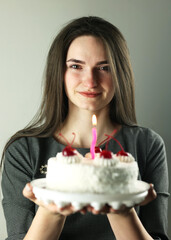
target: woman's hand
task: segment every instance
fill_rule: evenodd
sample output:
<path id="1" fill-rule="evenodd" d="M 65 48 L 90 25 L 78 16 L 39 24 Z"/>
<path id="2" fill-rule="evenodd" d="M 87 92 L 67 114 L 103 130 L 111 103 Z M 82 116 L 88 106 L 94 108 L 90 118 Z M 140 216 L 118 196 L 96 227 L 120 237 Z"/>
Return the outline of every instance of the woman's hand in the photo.
<path id="1" fill-rule="evenodd" d="M 153 184 L 150 183 L 150 189 L 149 187 L 148 193 L 144 200 L 139 204 L 137 205 L 143 206 L 147 204 L 156 199 L 157 195 L 156 190 L 155 192 Z"/>
<path id="2" fill-rule="evenodd" d="M 112 207 L 106 204 L 103 208 L 99 210 L 95 210 L 93 207 L 89 206 L 85 209 L 88 211 L 93 213 L 94 214 L 104 214 L 113 213 L 127 215 L 132 207 L 128 207 L 124 205 L 123 205 L 118 209 L 117 210 L 112 208 Z M 153 187 L 153 184 L 150 184 L 150 189 L 149 187 L 148 193 L 144 200 L 140 203 L 134 206 L 143 206 L 149 203 L 154 200 L 157 196 L 156 192 Z"/>
<path id="3" fill-rule="evenodd" d="M 46 204 L 42 201 L 38 200 L 35 196 L 33 192 L 33 188 L 30 183 L 28 183 L 23 190 L 23 195 L 30 200 L 39 206 L 39 207 L 35 215 L 31 225 L 24 239 L 24 240 L 37 239 L 37 240 L 42 239 L 58 239 L 60 235 L 64 225 L 66 217 L 67 216 L 73 213 L 72 207 L 71 206 L 67 206 L 67 207 L 63 209 L 57 208 L 56 204 L 50 203 L 51 204 Z"/>
<path id="4" fill-rule="evenodd" d="M 27 183 L 24 189 L 23 190 L 23 195 L 27 198 L 32 201 L 39 206 L 43 207 L 44 208 L 50 212 L 48 213 L 55 214 L 60 214 L 62 216 L 67 216 L 74 213 L 75 212 L 74 208 L 71 204 L 66 206 L 62 208 L 60 208 L 54 203 L 45 204 L 43 201 L 37 199 L 34 194 L 33 192 L 33 188 L 30 183 Z"/>

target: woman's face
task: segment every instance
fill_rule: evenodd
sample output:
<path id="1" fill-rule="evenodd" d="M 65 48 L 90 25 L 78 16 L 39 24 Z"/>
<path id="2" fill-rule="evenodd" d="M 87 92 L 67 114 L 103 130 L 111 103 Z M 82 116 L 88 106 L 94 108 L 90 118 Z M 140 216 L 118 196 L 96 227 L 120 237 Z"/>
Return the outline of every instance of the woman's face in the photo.
<path id="1" fill-rule="evenodd" d="M 73 40 L 69 48 L 66 59 L 66 70 L 64 78 L 65 89 L 69 102 L 69 108 L 71 109 L 75 108 L 88 110 L 93 112 L 108 108 L 109 104 L 112 99 L 114 95 L 114 88 L 106 52 L 105 48 L 102 41 L 98 38 L 91 36 L 81 36 Z"/>

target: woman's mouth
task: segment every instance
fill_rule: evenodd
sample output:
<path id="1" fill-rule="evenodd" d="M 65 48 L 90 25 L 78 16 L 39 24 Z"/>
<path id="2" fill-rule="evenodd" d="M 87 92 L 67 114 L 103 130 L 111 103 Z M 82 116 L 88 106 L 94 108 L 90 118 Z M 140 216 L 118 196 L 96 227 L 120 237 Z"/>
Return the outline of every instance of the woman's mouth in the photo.
<path id="1" fill-rule="evenodd" d="M 100 94 L 101 96 L 101 93 L 93 92 L 80 92 L 78 93 L 85 97 L 90 98 L 95 98 L 99 96 Z"/>

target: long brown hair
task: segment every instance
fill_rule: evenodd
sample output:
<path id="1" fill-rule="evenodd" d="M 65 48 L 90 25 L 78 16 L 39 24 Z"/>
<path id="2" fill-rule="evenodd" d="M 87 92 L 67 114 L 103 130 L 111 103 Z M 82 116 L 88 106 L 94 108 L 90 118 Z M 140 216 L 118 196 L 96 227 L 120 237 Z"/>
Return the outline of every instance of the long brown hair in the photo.
<path id="1" fill-rule="evenodd" d="M 104 19 L 97 17 L 91 16 L 89 17 L 84 17 L 76 19 L 67 24 L 59 33 L 54 40 L 51 47 L 47 58 L 46 71 L 44 86 L 44 91 L 41 105 L 36 115 L 29 125 L 12 136 L 5 146 L 3 154 L 11 142 L 21 137 L 28 136 L 26 137 L 32 136 L 41 138 L 44 137 L 52 136 L 56 129 L 57 129 L 61 126 L 67 115 L 68 111 L 68 100 L 65 93 L 63 83 L 66 64 L 66 57 L 68 49 L 72 41 L 76 38 L 83 35 L 90 35 L 101 38 L 106 48 L 109 63 L 115 88 L 115 95 L 110 104 L 110 117 L 113 122 L 126 125 L 136 125 L 136 120 L 134 98 L 134 83 L 133 74 L 129 58 L 129 53 L 126 42 L 119 29 Z"/>

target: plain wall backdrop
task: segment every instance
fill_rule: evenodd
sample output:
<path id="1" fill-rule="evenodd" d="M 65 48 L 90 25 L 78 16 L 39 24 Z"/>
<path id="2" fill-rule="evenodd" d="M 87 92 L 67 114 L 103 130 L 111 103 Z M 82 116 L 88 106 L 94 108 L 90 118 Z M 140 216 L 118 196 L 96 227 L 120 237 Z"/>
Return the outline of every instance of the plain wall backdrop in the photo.
<path id="1" fill-rule="evenodd" d="M 171 61 L 171 0 L 88 0 L 84 1 L 78 0 L 39 0 L 35 1 L 31 0 L 27 1 L 23 0 L 0 0 L 0 153 L 2 153 L 3 146 L 9 137 L 18 130 L 26 126 L 35 114 L 40 102 L 41 96 L 41 83 L 43 76 L 44 68 L 48 51 L 53 39 L 61 27 L 70 20 L 81 16 L 96 15 L 104 18 L 118 27 L 126 38 L 130 52 L 135 77 L 136 97 L 136 106 L 138 123 L 143 126 L 151 128 L 159 133 L 165 141 L 168 158 L 169 172 L 171 172 L 171 166 L 170 162 L 171 154 L 171 139 L 170 120 L 171 116 L 170 105 L 170 95 L 171 83 L 170 79 Z M 0 240 L 5 239 L 6 235 L 5 221 L 3 214 L 2 207 L 0 207 Z M 170 227 L 171 225 L 171 209 L 169 211 Z M 171 237 L 171 227 L 169 234 Z"/>

